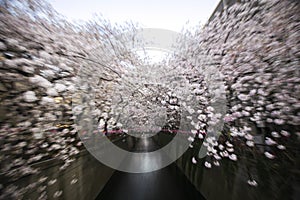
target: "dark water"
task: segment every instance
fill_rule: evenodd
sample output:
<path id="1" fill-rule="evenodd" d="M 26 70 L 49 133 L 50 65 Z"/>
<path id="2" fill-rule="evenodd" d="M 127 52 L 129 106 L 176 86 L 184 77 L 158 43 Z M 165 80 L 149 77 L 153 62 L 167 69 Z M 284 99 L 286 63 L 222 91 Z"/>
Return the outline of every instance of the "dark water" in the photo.
<path id="1" fill-rule="evenodd" d="M 109 181 L 101 192 L 96 199 L 99 200 L 167 200 L 186 200 L 205 199 L 196 189 L 177 166 L 174 163 L 164 168 L 153 172 L 147 173 L 129 173 L 118 171 L 115 172 Z M 157 148 L 157 144 L 153 138 L 146 139 L 137 139 L 133 147 L 138 151 L 151 151 Z M 124 142 L 124 146 L 127 142 Z"/>
<path id="2" fill-rule="evenodd" d="M 250 152 L 240 152 L 237 148 L 238 162 L 234 162 L 227 159 L 223 160 L 220 167 L 215 167 L 208 169 L 204 167 L 205 158 L 197 160 L 197 164 L 191 163 L 192 157 L 197 157 L 201 144 L 200 140 L 193 143 L 194 148 L 190 148 L 176 162 L 165 168 L 154 172 L 141 174 L 133 174 L 116 171 L 97 199 L 152 199 L 204 199 L 203 195 L 208 199 L 212 199 L 251 200 L 255 199 L 260 200 L 271 199 L 286 200 L 296 200 L 300 199 L 299 152 L 295 149 L 289 151 L 290 159 L 280 158 L 273 160 L 266 159 L 264 155 L 256 154 L 254 155 Z M 146 138 L 138 138 L 126 137 L 116 143 L 119 147 L 134 152 L 151 152 L 168 143 L 172 139 L 172 135 L 161 134 L 156 137 Z M 258 184 L 256 187 L 250 186 L 247 182 L 250 174 Z"/>

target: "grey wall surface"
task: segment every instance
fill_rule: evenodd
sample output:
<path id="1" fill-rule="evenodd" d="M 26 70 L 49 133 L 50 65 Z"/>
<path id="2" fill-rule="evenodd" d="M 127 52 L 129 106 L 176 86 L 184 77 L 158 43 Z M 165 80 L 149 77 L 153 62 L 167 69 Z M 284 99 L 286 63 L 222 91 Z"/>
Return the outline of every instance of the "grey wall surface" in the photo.
<path id="1" fill-rule="evenodd" d="M 111 176 L 114 170 L 104 165 L 97 160 L 92 156 L 85 150 L 83 150 L 75 161 L 65 170 L 59 170 L 61 163 L 57 160 L 47 160 L 43 162 L 35 164 L 40 169 L 43 176 L 48 177 L 44 182 L 44 185 L 47 185 L 47 189 L 45 191 L 45 199 L 53 199 L 76 200 L 93 200 L 97 196 Z M 24 186 L 36 183 L 41 181 L 40 175 L 31 175 L 18 180 L 14 184 L 17 186 Z M 38 199 L 41 194 L 38 187 L 38 189 L 33 189 L 29 191 L 24 195 L 24 199 Z M 55 179 L 57 181 L 52 185 L 48 184 Z M 58 197 L 60 191 L 63 192 Z M 55 195 L 56 191 L 58 193 Z"/>

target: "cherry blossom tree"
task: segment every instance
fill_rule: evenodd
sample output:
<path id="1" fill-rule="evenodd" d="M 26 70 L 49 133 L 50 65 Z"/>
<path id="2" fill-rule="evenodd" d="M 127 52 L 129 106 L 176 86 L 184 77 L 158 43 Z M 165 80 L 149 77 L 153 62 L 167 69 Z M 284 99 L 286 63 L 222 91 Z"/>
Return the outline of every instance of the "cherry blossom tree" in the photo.
<path id="1" fill-rule="evenodd" d="M 145 132 L 161 129 L 165 120 L 169 124 L 168 131 L 178 128 L 178 119 L 184 119 L 189 126 L 187 140 L 191 143 L 189 148 L 197 150 L 189 162 L 206 168 L 221 167 L 229 162 L 246 168 L 247 177 L 245 182 L 251 186 L 259 186 L 262 180 L 257 169 L 259 165 L 263 165 L 265 171 L 276 177 L 276 171 L 283 172 L 288 171 L 291 176 L 297 173 L 299 138 L 299 110 L 300 106 L 299 75 L 299 3 L 293 1 L 265 0 L 246 1 L 235 4 L 222 13 L 217 13 L 213 20 L 203 27 L 196 27 L 194 31 L 184 30 L 175 52 L 162 62 L 155 64 L 151 64 L 137 55 L 132 48 L 138 43 L 137 32 L 139 25 L 131 22 L 116 26 L 99 15 L 87 23 L 70 23 L 55 11 L 46 1 L 28 0 L 0 1 L 0 61 L 1 82 L 0 131 L 1 173 L 6 179 L 0 186 L 2 198 L 22 198 L 29 190 L 38 189 L 41 199 L 47 199 L 46 187 L 57 182 L 41 175 L 38 182 L 24 187 L 13 185 L 15 181 L 27 175 L 35 174 L 39 176 L 39 169 L 33 168 L 32 164 L 54 157 L 63 161 L 60 170 L 65 170 L 76 158 L 83 146 L 78 137 L 78 132 L 88 131 L 73 122 L 79 119 L 86 119 L 86 110 L 92 108 L 92 115 L 101 131 L 120 130 L 125 133 L 142 125 Z M 64 191 L 58 190 L 53 197 L 60 197 Z M 69 184 L 74 184 L 79 180 L 75 179 Z"/>

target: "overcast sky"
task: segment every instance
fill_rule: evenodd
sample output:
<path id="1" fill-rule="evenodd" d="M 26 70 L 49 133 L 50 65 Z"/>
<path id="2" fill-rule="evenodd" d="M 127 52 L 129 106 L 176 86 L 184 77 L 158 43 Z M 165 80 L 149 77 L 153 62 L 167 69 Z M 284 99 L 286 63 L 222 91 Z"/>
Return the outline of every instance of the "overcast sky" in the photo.
<path id="1" fill-rule="evenodd" d="M 56 10 L 70 19 L 85 20 L 91 19 L 94 13 L 102 13 L 104 17 L 109 19 L 113 22 L 122 22 L 128 20 L 139 22 L 144 28 L 162 28 L 176 31 L 180 31 L 183 26 L 188 20 L 192 26 L 200 23 L 204 24 L 208 19 L 220 0 L 149 0 L 145 1 L 141 0 L 48 0 Z"/>

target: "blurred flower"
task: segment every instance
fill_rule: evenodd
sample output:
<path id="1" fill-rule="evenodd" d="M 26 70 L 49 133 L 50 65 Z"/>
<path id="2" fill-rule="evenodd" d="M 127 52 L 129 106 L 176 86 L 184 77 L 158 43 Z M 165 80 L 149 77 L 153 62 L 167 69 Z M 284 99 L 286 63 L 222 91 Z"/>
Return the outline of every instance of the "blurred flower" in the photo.
<path id="1" fill-rule="evenodd" d="M 271 135 L 275 138 L 279 138 L 280 136 L 277 132 L 273 131 L 272 133 L 271 131 Z"/>
<path id="2" fill-rule="evenodd" d="M 235 161 L 237 160 L 237 156 L 235 154 L 231 154 L 230 156 L 229 154 L 229 159 Z"/>
<path id="3" fill-rule="evenodd" d="M 257 187 L 256 186 L 258 185 L 256 181 L 254 180 L 248 180 L 247 183 L 251 186 Z"/>
<path id="4" fill-rule="evenodd" d="M 268 152 L 266 152 L 264 153 L 266 157 L 270 159 L 274 159 L 276 157 L 274 155 Z"/>
<path id="5" fill-rule="evenodd" d="M 283 130 L 279 133 L 282 133 L 280 134 L 286 137 L 289 137 L 290 135 L 290 133 L 284 130 Z"/>
<path id="6" fill-rule="evenodd" d="M 286 147 L 282 145 L 278 145 L 277 148 L 281 150 L 285 150 L 286 148 Z"/>
<path id="7" fill-rule="evenodd" d="M 204 164 L 206 168 L 211 168 L 211 163 L 210 163 L 206 161 L 205 162 Z"/>
<path id="8" fill-rule="evenodd" d="M 247 140 L 246 143 L 247 146 L 252 147 L 254 146 L 254 142 L 250 140 Z"/>
<path id="9" fill-rule="evenodd" d="M 265 143 L 268 145 L 274 145 L 277 143 L 275 141 L 268 137 L 266 137 Z"/>
<path id="10" fill-rule="evenodd" d="M 197 163 L 196 159 L 194 158 L 196 157 L 192 157 L 192 163 L 195 164 Z"/>

